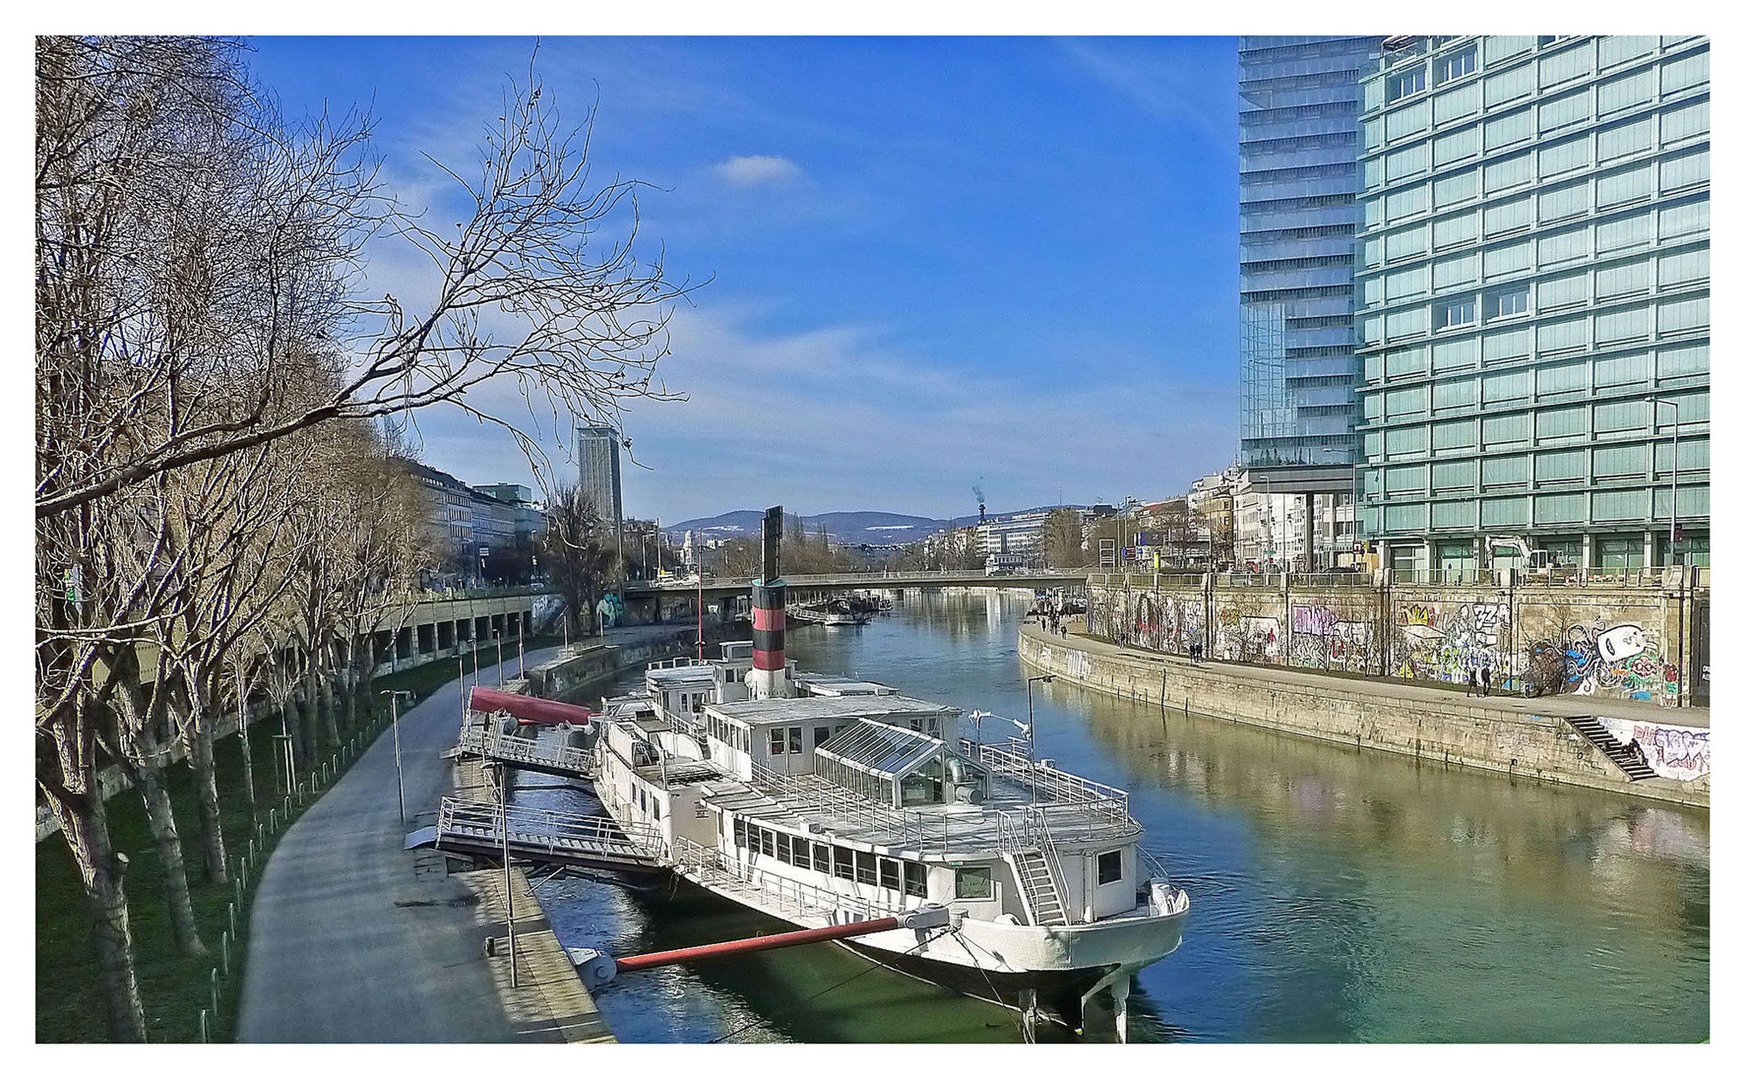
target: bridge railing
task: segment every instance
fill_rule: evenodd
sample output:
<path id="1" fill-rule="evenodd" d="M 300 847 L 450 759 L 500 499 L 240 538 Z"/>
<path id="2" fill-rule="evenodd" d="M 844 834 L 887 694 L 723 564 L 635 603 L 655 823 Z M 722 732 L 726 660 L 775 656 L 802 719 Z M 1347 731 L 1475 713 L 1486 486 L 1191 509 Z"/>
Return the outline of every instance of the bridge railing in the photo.
<path id="1" fill-rule="evenodd" d="M 505 734 L 493 727 L 468 726 L 463 728 L 459 745 L 463 752 L 476 754 L 494 760 L 544 765 L 579 772 L 590 772 L 592 764 L 591 754 L 580 748 L 567 745 L 548 746 L 536 739 Z"/>

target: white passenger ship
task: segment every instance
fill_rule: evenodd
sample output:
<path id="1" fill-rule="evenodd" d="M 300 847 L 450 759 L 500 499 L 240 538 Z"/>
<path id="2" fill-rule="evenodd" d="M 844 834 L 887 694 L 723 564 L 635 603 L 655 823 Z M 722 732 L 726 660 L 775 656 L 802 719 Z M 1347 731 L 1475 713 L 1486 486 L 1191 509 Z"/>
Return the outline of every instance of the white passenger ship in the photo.
<path id="1" fill-rule="evenodd" d="M 754 590 L 755 641 L 723 644 L 721 660 L 664 662 L 648 667 L 644 695 L 608 700 L 602 709 L 596 789 L 607 812 L 620 824 L 653 827 L 680 874 L 705 889 L 800 927 L 814 928 L 892 915 L 932 902 L 951 909 L 951 925 L 941 931 L 896 929 L 849 940 L 846 946 L 888 967 L 989 1001 L 1096 1033 L 1124 1034 L 1129 975 L 1177 949 L 1190 901 L 1146 851 L 1125 792 L 1032 760 L 1024 739 L 987 740 L 1001 719 L 903 695 L 877 682 L 797 672 L 782 648 L 782 588 L 775 581 Z"/>

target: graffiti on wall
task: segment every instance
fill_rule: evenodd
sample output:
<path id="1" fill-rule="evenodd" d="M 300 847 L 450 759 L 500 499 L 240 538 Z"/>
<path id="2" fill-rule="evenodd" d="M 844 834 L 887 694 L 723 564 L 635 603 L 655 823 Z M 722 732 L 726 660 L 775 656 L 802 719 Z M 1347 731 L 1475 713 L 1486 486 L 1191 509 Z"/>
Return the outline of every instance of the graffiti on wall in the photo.
<path id="1" fill-rule="evenodd" d="M 1318 604 L 1304 604 L 1291 607 L 1291 665 L 1363 672 L 1369 669 L 1371 633 L 1367 622 L 1342 618 L 1333 608 Z"/>
<path id="2" fill-rule="evenodd" d="M 1124 644 L 1170 653 L 1187 654 L 1191 644 L 1202 641 L 1203 625 L 1203 601 L 1197 596 L 1186 598 L 1150 592 L 1107 591 L 1093 595 L 1088 611 L 1088 626 L 1091 633 Z"/>
<path id="3" fill-rule="evenodd" d="M 1634 739 L 1643 750 L 1645 759 L 1657 775 L 1680 780 L 1691 780 L 1707 775 L 1710 770 L 1709 730 L 1602 716 L 1597 718 L 1615 739 L 1627 744 Z"/>
<path id="4" fill-rule="evenodd" d="M 1469 673 L 1491 668 L 1494 685 L 1502 685 L 1511 673 L 1508 636 L 1510 613 L 1506 603 L 1465 602 L 1453 604 L 1404 604 L 1398 609 L 1392 667 L 1395 675 L 1405 678 L 1468 683 Z"/>
<path id="5" fill-rule="evenodd" d="M 1537 640 L 1529 647 L 1525 689 L 1532 694 L 1572 693 L 1582 695 L 1620 696 L 1638 700 L 1676 699 L 1680 693 L 1679 667 L 1665 661 L 1653 636 L 1637 623 L 1607 624 L 1598 618 L 1592 625 L 1570 625 L 1559 638 Z"/>

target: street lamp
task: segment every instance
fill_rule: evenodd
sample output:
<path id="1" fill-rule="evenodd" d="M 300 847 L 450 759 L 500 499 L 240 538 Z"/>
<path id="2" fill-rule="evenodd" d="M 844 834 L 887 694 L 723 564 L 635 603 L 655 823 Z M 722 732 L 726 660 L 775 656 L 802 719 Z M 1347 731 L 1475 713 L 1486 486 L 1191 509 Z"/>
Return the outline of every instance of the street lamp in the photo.
<path id="1" fill-rule="evenodd" d="M 506 907 L 507 933 L 511 988 L 519 986 L 515 938 L 515 917 L 509 835 L 507 819 L 508 800 L 507 791 L 507 767 L 502 761 L 488 763 L 487 767 L 496 773 L 497 780 L 496 789 L 499 804 L 504 877 L 503 881 Z"/>
<path id="2" fill-rule="evenodd" d="M 1054 678 L 1053 673 L 1027 678 L 1027 716 L 1028 722 L 1027 739 L 1029 744 L 1030 758 L 1034 766 L 1037 759 L 1035 741 L 1034 706 L 1032 692 L 1033 685 L 1038 682 L 1052 682 Z M 1033 795 L 1033 803 L 1037 799 L 1036 785 L 1036 771 L 1034 767 L 1031 771 Z"/>
<path id="3" fill-rule="evenodd" d="M 1670 566 L 1675 558 L 1675 550 L 1677 526 L 1678 440 L 1680 423 L 1678 416 L 1679 402 L 1657 397 L 1649 397 L 1648 402 L 1655 406 L 1667 405 L 1674 410 L 1672 450 L 1669 539 L 1668 557 Z M 1652 418 L 1652 432 L 1658 425 L 1658 407 Z M 1651 467 L 1653 471 L 1653 449 L 1651 455 Z"/>
<path id="4" fill-rule="evenodd" d="M 411 696 L 411 692 L 406 690 L 383 690 L 378 694 L 389 697 L 390 701 L 396 771 L 398 805 L 400 822 L 403 827 L 406 822 L 404 803 L 404 788 L 401 758 L 400 741 L 398 735 L 398 716 L 397 703 L 401 695 Z"/>

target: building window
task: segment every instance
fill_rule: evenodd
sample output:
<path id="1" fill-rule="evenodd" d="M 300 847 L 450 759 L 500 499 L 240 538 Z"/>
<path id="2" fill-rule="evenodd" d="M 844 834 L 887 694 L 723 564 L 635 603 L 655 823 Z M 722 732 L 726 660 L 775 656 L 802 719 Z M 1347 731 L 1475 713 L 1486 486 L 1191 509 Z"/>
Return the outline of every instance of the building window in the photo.
<path id="1" fill-rule="evenodd" d="M 1474 298 L 1470 296 L 1439 303 L 1436 308 L 1436 329 L 1445 329 L 1473 325 L 1476 321 L 1476 308 Z"/>
<path id="2" fill-rule="evenodd" d="M 1119 882 L 1122 878 L 1122 851 L 1119 849 L 1102 853 L 1097 856 L 1097 882 L 1100 886 Z"/>
<path id="3" fill-rule="evenodd" d="M 1522 284 L 1496 290 L 1486 295 L 1487 319 L 1497 319 L 1526 314 L 1528 310 L 1528 285 Z"/>
<path id="4" fill-rule="evenodd" d="M 986 866 L 957 868 L 955 876 L 955 895 L 958 900 L 984 900 L 993 898 L 992 870 Z"/>
<path id="5" fill-rule="evenodd" d="M 1389 75 L 1387 82 L 1386 97 L 1387 102 L 1393 102 L 1424 91 L 1426 87 L 1426 71 L 1423 64 Z"/>
<path id="6" fill-rule="evenodd" d="M 786 742 L 783 730 L 774 728 L 769 731 L 769 751 L 772 756 L 779 756 L 786 753 Z"/>
<path id="7" fill-rule="evenodd" d="M 1441 58 L 1437 62 L 1437 80 L 1439 84 L 1451 81 L 1473 73 L 1477 65 L 1477 42 Z"/>

